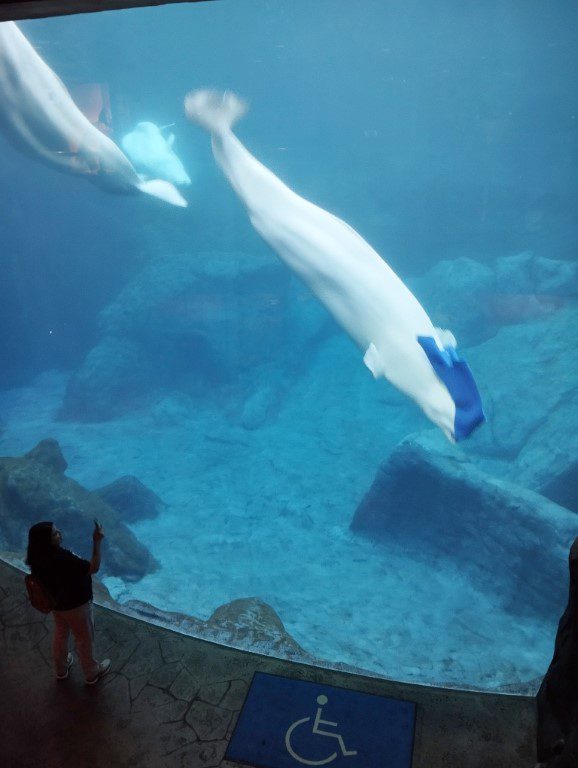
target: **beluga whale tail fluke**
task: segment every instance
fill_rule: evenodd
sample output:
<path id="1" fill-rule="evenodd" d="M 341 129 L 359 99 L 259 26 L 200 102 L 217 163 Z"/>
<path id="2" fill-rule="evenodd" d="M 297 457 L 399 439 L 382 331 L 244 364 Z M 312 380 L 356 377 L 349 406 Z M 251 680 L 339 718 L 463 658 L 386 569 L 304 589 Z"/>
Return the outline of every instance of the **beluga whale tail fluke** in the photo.
<path id="1" fill-rule="evenodd" d="M 452 442 L 467 438 L 485 419 L 480 396 L 471 370 L 457 353 L 455 338 L 451 332 L 435 328 L 421 304 L 389 266 L 365 240 L 345 222 L 296 194 L 249 152 L 232 132 L 232 125 L 246 113 L 246 103 L 233 93 L 202 90 L 189 93 L 185 99 L 185 112 L 188 118 L 210 132 L 214 158 L 244 205 L 254 228 L 292 270 L 305 282 L 364 353 L 364 362 L 375 378 L 383 377 L 418 404 L 425 414 Z"/>
<path id="2" fill-rule="evenodd" d="M 120 148 L 107 136 L 94 126 L 76 105 L 62 81 L 33 48 L 14 22 L 0 22 L 0 129 L 11 143 L 20 151 L 67 173 L 78 175 L 111 192 L 127 193 L 142 192 L 180 207 L 187 207 L 187 202 L 172 183 L 158 179 L 144 181 Z"/>
<path id="3" fill-rule="evenodd" d="M 221 131 L 231 129 L 234 124 L 246 114 L 247 108 L 246 102 L 232 92 L 226 91 L 222 93 L 217 91 L 207 89 L 190 92 L 185 99 L 185 112 L 189 120 L 197 123 L 211 133 L 217 133 Z"/>

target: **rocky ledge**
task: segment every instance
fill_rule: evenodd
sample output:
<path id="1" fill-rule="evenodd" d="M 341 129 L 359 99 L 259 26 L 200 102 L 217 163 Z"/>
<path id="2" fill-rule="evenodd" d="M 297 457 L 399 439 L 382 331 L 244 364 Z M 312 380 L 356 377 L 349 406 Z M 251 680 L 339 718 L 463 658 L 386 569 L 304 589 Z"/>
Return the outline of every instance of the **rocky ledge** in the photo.
<path id="1" fill-rule="evenodd" d="M 51 520 L 62 530 L 64 538 L 63 545 L 85 556 L 89 554 L 94 517 L 98 519 L 106 530 L 105 551 L 106 574 L 117 576 L 129 581 L 135 581 L 158 569 L 158 563 L 148 550 L 134 535 L 124 523 L 120 513 L 98 495 L 89 491 L 65 475 L 67 464 L 56 440 L 46 439 L 22 457 L 0 457 L 0 538 L 4 543 L 5 548 L 25 552 L 29 527 L 40 520 Z"/>
<path id="2" fill-rule="evenodd" d="M 554 503 L 543 496 L 492 476 L 482 471 L 456 446 L 439 447 L 439 442 L 426 433 L 405 439 L 380 467 L 370 488 L 354 514 L 350 528 L 376 540 L 395 542 L 413 556 L 426 556 L 434 568 L 437 561 L 451 560 L 479 586 L 488 591 L 503 608 L 514 614 L 531 614 L 550 619 L 558 618 L 566 597 L 566 563 L 568 547 L 578 532 L 578 515 Z"/>

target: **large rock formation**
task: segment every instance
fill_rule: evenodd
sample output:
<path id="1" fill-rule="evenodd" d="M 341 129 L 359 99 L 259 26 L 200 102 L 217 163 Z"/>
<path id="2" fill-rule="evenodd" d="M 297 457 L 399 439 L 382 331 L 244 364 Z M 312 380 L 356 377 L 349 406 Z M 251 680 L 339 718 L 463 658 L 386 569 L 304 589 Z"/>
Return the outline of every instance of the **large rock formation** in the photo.
<path id="1" fill-rule="evenodd" d="M 319 667 L 325 667 L 347 671 L 356 674 L 375 675 L 375 673 L 354 665 L 327 660 L 314 656 L 302 648 L 288 632 L 276 611 L 259 597 L 240 598 L 218 607 L 206 622 L 188 614 L 165 611 L 140 600 L 130 600 L 121 604 L 115 602 L 104 588 L 99 592 L 94 592 L 100 603 L 141 618 L 190 635 L 221 644 L 279 658 L 290 659 Z M 521 692 L 513 686 L 514 692 Z"/>
<path id="2" fill-rule="evenodd" d="M 471 367 L 481 391 L 488 423 L 468 440 L 467 449 L 487 471 L 540 492 L 560 504 L 576 509 L 576 500 L 572 490 L 578 444 L 576 417 L 578 402 L 578 361 L 573 330 L 578 320 L 578 264 L 539 257 L 527 252 L 497 259 L 492 268 L 466 258 L 439 262 L 425 275 L 410 282 L 435 323 L 454 331 L 461 348 L 471 346 L 463 352 Z"/>
<path id="3" fill-rule="evenodd" d="M 165 255 L 149 263 L 100 315 L 101 339 L 69 382 L 60 415 L 65 419 L 96 421 L 108 419 L 145 404 L 158 392 L 179 391 L 216 395 L 233 379 L 238 389 L 251 386 L 244 381 L 258 367 L 269 363 L 281 355 L 288 366 L 298 362 L 301 348 L 315 333 L 324 319 L 323 311 L 301 300 L 301 290 L 286 268 L 272 256 L 262 257 L 219 252 Z M 292 315 L 291 333 L 287 332 L 287 322 Z M 255 422 L 250 414 L 248 423 Z"/>
<path id="4" fill-rule="evenodd" d="M 272 608 L 258 597 L 238 599 L 217 608 L 207 621 L 182 613 L 165 611 L 149 604 L 138 600 L 130 600 L 122 604 L 122 610 L 128 610 L 147 620 L 151 620 L 186 633 L 222 644 L 282 658 L 291 658 L 310 663 L 315 662 L 315 658 L 303 649 L 287 632 L 280 618 Z"/>
<path id="5" fill-rule="evenodd" d="M 536 321 L 550 316 L 578 296 L 578 263 L 537 257 L 529 252 L 498 258 L 492 267 L 465 257 L 437 262 L 424 276 L 410 279 L 408 283 L 423 304 L 435 324 L 453 331 L 461 346 L 473 346 L 493 337 L 501 327 Z"/>
<path id="6" fill-rule="evenodd" d="M 158 564 L 144 545 L 140 543 L 114 511 L 97 495 L 86 490 L 78 483 L 63 474 L 67 465 L 56 440 L 46 439 L 39 444 L 22 458 L 0 457 L 0 536 L 4 541 L 7 548 L 26 551 L 28 528 L 40 520 L 52 520 L 63 531 L 63 546 L 74 549 L 85 556 L 89 554 L 94 517 L 101 522 L 106 532 L 102 566 L 103 572 L 131 581 L 137 580 L 158 569 Z"/>
<path id="7" fill-rule="evenodd" d="M 575 461 L 578 449 L 578 430 L 575 425 L 578 402 L 578 359 L 574 347 L 573 331 L 578 321 L 578 307 L 574 303 L 562 308 L 550 317 L 536 322 L 502 328 L 492 339 L 468 351 L 467 357 L 479 384 L 489 422 L 468 440 L 468 450 L 476 454 L 493 471 L 522 485 L 538 490 L 560 475 L 566 473 Z"/>
<path id="8" fill-rule="evenodd" d="M 376 539 L 397 542 L 413 555 L 425 554 L 434 563 L 439 558 L 453 560 L 483 588 L 494 594 L 506 610 L 519 614 L 531 613 L 550 618 L 558 613 L 564 599 L 564 562 L 568 544 L 578 532 L 578 516 L 537 494 L 491 476 L 478 469 L 460 450 L 449 445 L 442 451 L 426 438 L 410 438 L 402 442 L 381 466 L 369 491 L 356 510 L 350 528 Z"/>

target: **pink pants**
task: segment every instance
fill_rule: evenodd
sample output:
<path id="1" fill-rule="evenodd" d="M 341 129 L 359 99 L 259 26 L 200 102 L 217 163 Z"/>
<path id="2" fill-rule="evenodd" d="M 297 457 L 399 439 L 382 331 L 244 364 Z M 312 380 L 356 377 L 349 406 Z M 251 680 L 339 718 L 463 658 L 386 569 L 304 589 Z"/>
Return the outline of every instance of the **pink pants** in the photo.
<path id="1" fill-rule="evenodd" d="M 92 606 L 92 600 L 78 607 L 70 610 L 56 610 L 52 612 L 54 618 L 55 628 L 52 647 L 54 664 L 57 675 L 64 674 L 67 668 L 67 660 L 69 649 L 69 637 L 71 632 L 74 637 L 76 650 L 86 679 L 93 679 L 98 672 L 100 666 L 93 656 L 94 628 Z"/>

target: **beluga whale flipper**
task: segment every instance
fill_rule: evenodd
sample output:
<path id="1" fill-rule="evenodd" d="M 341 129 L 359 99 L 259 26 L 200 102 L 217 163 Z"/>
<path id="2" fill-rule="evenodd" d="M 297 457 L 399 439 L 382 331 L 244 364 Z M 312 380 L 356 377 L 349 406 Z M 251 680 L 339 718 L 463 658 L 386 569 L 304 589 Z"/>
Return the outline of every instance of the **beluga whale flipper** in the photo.
<path id="1" fill-rule="evenodd" d="M 185 111 L 188 118 L 210 132 L 215 159 L 247 209 L 252 224 L 257 231 L 308 286 L 364 352 L 364 362 L 375 378 L 384 377 L 418 404 L 430 420 L 441 428 L 451 441 L 464 439 L 485 419 L 478 390 L 470 370 L 455 350 L 455 339 L 450 332 L 437 330 L 418 301 L 395 273 L 362 237 L 346 223 L 296 194 L 251 155 L 232 132 L 231 127 L 246 111 L 245 103 L 233 94 L 202 90 L 189 93 L 185 100 Z"/>
<path id="2" fill-rule="evenodd" d="M 0 129 L 18 149 L 66 172 L 83 176 L 92 182 L 110 191 L 126 193 L 139 191 L 156 197 L 176 206 L 187 207 L 187 202 L 173 185 L 162 179 L 143 180 L 119 147 L 93 125 L 76 105 L 63 83 L 38 54 L 14 22 L 0 22 Z"/>

